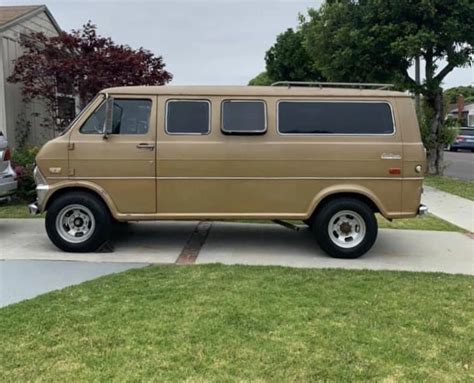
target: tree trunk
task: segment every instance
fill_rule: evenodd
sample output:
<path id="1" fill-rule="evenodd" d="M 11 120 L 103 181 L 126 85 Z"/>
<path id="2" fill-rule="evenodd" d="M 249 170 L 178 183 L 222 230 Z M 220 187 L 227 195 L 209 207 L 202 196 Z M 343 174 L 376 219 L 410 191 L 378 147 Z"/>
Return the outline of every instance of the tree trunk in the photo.
<path id="1" fill-rule="evenodd" d="M 438 88 L 433 92 L 426 95 L 426 106 L 430 109 L 429 124 L 429 146 L 427 149 L 427 157 L 428 173 L 433 174 L 442 175 L 444 170 L 444 150 L 442 140 L 442 128 L 444 117 L 444 106 L 442 89 Z"/>

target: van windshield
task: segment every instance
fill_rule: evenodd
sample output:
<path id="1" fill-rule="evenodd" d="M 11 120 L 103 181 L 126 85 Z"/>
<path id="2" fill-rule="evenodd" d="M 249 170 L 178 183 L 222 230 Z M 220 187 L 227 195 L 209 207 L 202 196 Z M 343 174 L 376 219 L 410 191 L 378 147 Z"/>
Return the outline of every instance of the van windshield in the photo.
<path id="1" fill-rule="evenodd" d="M 58 135 L 61 136 L 62 136 L 68 132 L 75 123 L 84 113 L 84 112 L 88 110 L 90 106 L 97 98 L 101 97 L 105 99 L 105 94 L 101 93 L 100 93 L 94 97 L 75 117 L 65 129 Z"/>

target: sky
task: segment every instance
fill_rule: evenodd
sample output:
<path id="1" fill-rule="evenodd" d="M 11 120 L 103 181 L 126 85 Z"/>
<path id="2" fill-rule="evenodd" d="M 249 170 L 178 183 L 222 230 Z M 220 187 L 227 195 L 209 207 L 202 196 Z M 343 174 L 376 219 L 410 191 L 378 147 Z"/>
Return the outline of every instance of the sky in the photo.
<path id="1" fill-rule="evenodd" d="M 67 31 L 79 28 L 89 20 L 98 26 L 99 34 L 111 37 L 117 43 L 126 44 L 134 48 L 144 47 L 163 57 L 166 67 L 174 76 L 173 85 L 243 85 L 265 69 L 264 54 L 274 44 L 277 34 L 298 25 L 298 13 L 304 13 L 311 7 L 318 7 L 322 0 L 175 0 L 135 1 L 111 0 L 93 1 L 39 0 L 38 4 L 45 3 L 62 29 Z M 444 87 L 474 84 L 474 68 L 457 68 L 446 77 Z M 35 4 L 34 0 L 0 0 L 0 5 Z"/>

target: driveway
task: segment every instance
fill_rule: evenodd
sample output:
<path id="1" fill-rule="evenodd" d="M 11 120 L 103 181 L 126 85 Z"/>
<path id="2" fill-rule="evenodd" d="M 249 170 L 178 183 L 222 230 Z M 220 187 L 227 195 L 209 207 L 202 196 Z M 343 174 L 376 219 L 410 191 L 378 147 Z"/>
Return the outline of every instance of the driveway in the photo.
<path id="1" fill-rule="evenodd" d="M 0 220 L 0 259 L 9 260 L 59 260 L 95 262 L 162 264 L 187 263 L 212 263 L 266 265 L 324 268 L 333 267 L 355 269 L 426 271 L 452 273 L 474 274 L 474 240 L 462 233 L 400 230 L 380 230 L 378 239 L 372 250 L 364 256 L 355 260 L 340 260 L 330 258 L 319 249 L 309 229 L 304 227 L 299 231 L 295 231 L 271 224 L 250 224 L 215 222 L 207 228 L 200 241 L 191 240 L 196 234 L 196 222 L 167 222 L 133 223 L 117 235 L 113 242 L 114 252 L 79 254 L 64 253 L 56 249 L 49 241 L 45 233 L 43 220 L 33 219 Z M 183 258 L 183 253 L 192 254 Z M 184 258 L 188 262 L 181 262 Z"/>

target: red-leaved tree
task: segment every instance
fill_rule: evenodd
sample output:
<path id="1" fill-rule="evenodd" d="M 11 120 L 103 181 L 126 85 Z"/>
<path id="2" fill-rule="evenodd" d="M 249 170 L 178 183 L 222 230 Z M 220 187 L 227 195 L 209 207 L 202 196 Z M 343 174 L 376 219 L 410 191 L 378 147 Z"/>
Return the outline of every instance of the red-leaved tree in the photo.
<path id="1" fill-rule="evenodd" d="M 22 93 L 25 101 L 40 99 L 45 102 L 49 115 L 49 121 L 53 123 L 59 132 L 70 122 L 70 117 L 61 116 L 60 110 L 61 94 L 78 96 L 80 108 L 84 107 L 100 90 L 109 87 L 131 85 L 162 85 L 171 81 L 172 75 L 164 69 L 165 65 L 161 56 L 156 56 L 151 52 L 143 48 L 133 49 L 128 46 L 115 44 L 111 38 L 102 37 L 97 34 L 97 27 L 89 21 L 82 29 L 74 30 L 70 33 L 64 32 L 54 37 L 47 37 L 41 33 L 36 33 L 22 38 L 21 43 L 26 52 L 16 61 L 14 70 L 8 81 L 22 84 Z"/>

